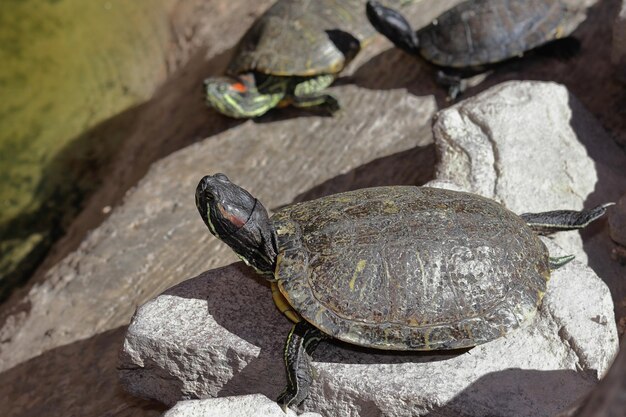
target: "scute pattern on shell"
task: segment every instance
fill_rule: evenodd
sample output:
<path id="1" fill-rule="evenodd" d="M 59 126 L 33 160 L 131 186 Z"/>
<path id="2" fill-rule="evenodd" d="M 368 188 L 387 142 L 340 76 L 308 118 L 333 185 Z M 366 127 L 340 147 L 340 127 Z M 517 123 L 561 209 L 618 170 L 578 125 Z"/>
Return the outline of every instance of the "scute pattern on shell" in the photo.
<path id="1" fill-rule="evenodd" d="M 276 274 L 279 287 L 289 302 L 304 318 L 332 336 L 354 344 L 386 349 L 410 350 L 452 349 L 472 346 L 494 339 L 519 326 L 533 316 L 546 288 L 549 272 L 547 248 L 518 216 L 493 201 L 471 194 L 424 187 L 402 187 L 398 186 L 357 190 L 291 206 L 277 212 L 272 219 L 278 235 L 279 259 Z"/>
<path id="2" fill-rule="evenodd" d="M 552 40 L 570 35 L 582 19 L 579 11 L 569 9 L 559 0 L 470 0 L 462 3 L 441 15 L 434 23 L 417 32 L 420 44 L 420 52 L 424 58 L 438 65 L 449 67 L 459 67 L 478 66 L 497 62 L 520 55 L 524 52 Z"/>
<path id="3" fill-rule="evenodd" d="M 235 75 L 243 72 L 254 71 L 275 75 L 290 76 L 308 76 L 324 73 L 335 74 L 345 66 L 344 56 L 330 39 L 327 31 L 338 30 L 348 33 L 360 41 L 368 39 L 376 33 L 367 20 L 364 12 L 365 0 L 279 0 L 259 18 L 255 22 L 239 42 L 233 59 L 229 65 L 228 72 Z"/>

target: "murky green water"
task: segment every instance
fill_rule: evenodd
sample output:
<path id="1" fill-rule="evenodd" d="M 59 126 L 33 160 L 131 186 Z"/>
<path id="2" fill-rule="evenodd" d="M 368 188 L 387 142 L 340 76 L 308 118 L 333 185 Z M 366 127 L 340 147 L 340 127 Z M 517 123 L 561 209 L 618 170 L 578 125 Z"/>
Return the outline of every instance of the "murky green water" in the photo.
<path id="1" fill-rule="evenodd" d="M 148 99 L 165 74 L 165 52 L 169 38 L 167 14 L 175 0 L 1 0 L 0 5 L 0 300 L 8 288 L 30 273 L 79 208 L 82 197 L 97 185 L 96 167 L 103 165 L 124 138 L 123 132 L 110 131 L 90 134 L 98 124 Z"/>

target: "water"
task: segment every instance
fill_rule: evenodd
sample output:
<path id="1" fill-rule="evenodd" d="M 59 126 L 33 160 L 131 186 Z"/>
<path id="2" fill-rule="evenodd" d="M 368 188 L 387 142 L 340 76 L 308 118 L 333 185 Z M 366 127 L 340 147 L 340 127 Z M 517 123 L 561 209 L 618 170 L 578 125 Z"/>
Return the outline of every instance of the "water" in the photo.
<path id="1" fill-rule="evenodd" d="M 106 1 L 82 0 L 1 0 L 0 8 L 0 300 L 17 283 L 27 278 L 79 209 L 83 197 L 96 187 L 102 173 L 98 171 L 114 153 L 124 139 L 124 131 L 95 132 L 99 124 L 148 99 L 166 73 L 166 52 L 169 38 L 168 13 L 175 0 L 114 0 Z"/>

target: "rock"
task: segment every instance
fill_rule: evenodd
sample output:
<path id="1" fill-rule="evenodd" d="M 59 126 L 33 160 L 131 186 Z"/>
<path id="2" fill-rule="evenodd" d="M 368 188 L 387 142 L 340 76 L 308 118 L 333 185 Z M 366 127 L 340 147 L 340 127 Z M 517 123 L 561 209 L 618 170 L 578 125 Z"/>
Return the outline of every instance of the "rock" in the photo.
<path id="1" fill-rule="evenodd" d="M 613 24 L 613 38 L 611 60 L 615 68 L 616 75 L 621 81 L 626 82 L 626 1 L 622 0 L 619 14 L 615 17 L 615 21 Z"/>
<path id="2" fill-rule="evenodd" d="M 541 310 L 532 324 L 508 336 L 464 352 L 431 354 L 425 353 L 388 353 L 336 343 L 322 344 L 314 356 L 317 379 L 303 408 L 326 415 L 356 416 L 373 415 L 424 415 L 429 410 L 439 416 L 510 416 L 548 416 L 563 408 L 589 389 L 606 370 L 617 347 L 617 334 L 611 317 L 612 305 L 608 289 L 589 268 L 575 261 L 554 272 Z M 286 383 L 281 354 L 284 340 L 292 324 L 274 307 L 267 283 L 241 262 L 201 274 L 176 286 L 139 308 L 129 328 L 119 366 L 122 383 L 132 394 L 155 399 L 171 404 L 183 398 L 261 393 L 275 399 Z M 553 254 L 562 253 L 557 246 L 545 239 Z"/>
<path id="3" fill-rule="evenodd" d="M 258 394 L 252 395 L 216 398 L 201 400 L 194 400 L 180 401 L 171 409 L 164 414 L 163 417 L 198 417 L 203 416 L 220 417 L 322 417 L 316 413 L 309 413 L 297 414 L 292 410 L 288 410 L 286 414 L 277 403 L 262 395 Z"/>

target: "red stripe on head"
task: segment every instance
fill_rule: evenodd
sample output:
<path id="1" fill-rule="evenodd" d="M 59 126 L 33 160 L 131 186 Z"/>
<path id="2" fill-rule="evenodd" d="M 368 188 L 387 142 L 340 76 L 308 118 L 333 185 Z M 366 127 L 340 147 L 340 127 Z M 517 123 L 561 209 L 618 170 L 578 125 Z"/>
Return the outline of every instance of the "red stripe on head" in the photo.
<path id="1" fill-rule="evenodd" d="M 243 227 L 246 222 L 246 219 L 243 219 L 225 210 L 223 206 L 221 204 L 217 204 L 219 210 L 222 216 L 232 224 L 238 228 L 239 228 Z"/>
<path id="2" fill-rule="evenodd" d="M 242 93 L 247 91 L 247 87 L 242 83 L 241 82 L 232 83 L 230 87 L 234 90 Z"/>

